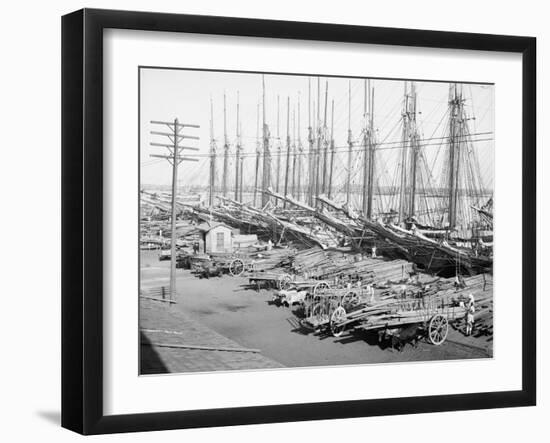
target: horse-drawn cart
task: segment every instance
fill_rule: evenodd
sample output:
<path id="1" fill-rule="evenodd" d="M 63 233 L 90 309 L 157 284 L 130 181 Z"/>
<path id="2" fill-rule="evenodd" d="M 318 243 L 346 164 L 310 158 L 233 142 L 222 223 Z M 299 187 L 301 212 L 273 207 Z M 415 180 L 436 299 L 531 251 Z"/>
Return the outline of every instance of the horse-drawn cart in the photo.
<path id="1" fill-rule="evenodd" d="M 399 337 L 404 330 L 412 330 L 426 336 L 431 344 L 440 345 L 447 339 L 449 323 L 464 317 L 466 312 L 464 305 L 458 302 L 455 298 L 435 296 L 392 296 L 375 302 L 369 290 L 359 289 L 328 289 L 312 294 L 306 298 L 304 305 L 305 316 L 301 322 L 303 326 L 311 329 L 328 331 L 332 336 L 339 337 L 347 331 L 358 330 L 377 331 L 381 337 Z"/>
<path id="2" fill-rule="evenodd" d="M 213 256 L 213 259 L 228 272 L 231 276 L 241 276 L 250 275 L 275 269 L 277 262 L 268 257 L 264 258 L 241 254 L 242 255 L 230 254 L 232 255 L 220 256 Z"/>
<path id="3" fill-rule="evenodd" d="M 405 328 L 415 327 L 424 333 L 428 340 L 434 345 L 441 345 L 446 340 L 450 323 L 465 316 L 466 310 L 463 304 L 447 297 L 430 297 L 395 299 L 358 307 L 349 311 L 342 305 L 338 306 L 331 312 L 329 324 L 330 333 L 334 336 L 340 336 L 347 330 L 378 331 L 382 335 L 386 337 L 399 334 Z"/>
<path id="4" fill-rule="evenodd" d="M 288 274 L 281 275 L 276 283 L 278 291 L 273 294 L 272 301 L 279 305 L 285 305 L 290 307 L 296 304 L 304 305 L 310 294 L 314 294 L 321 290 L 329 287 L 328 283 L 324 281 L 312 280 L 297 280 L 296 276 L 292 276 Z"/>
<path id="5" fill-rule="evenodd" d="M 335 311 L 339 308 L 350 311 L 362 306 L 370 300 L 372 293 L 366 288 L 331 288 L 329 284 L 325 282 L 319 282 L 304 300 L 304 317 L 301 322 L 304 327 L 311 329 L 322 329 L 330 326 L 331 319 Z"/>

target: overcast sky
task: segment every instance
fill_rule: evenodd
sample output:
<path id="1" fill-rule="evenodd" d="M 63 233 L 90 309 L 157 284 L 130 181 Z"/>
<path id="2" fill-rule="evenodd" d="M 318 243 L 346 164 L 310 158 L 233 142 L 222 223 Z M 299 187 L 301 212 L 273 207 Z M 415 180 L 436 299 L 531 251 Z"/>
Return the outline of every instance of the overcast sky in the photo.
<path id="1" fill-rule="evenodd" d="M 225 92 L 227 107 L 227 131 L 231 149 L 231 167 L 235 149 L 237 92 L 239 96 L 243 152 L 251 154 L 244 160 L 245 183 L 252 184 L 257 130 L 257 109 L 262 97 L 262 74 L 242 73 L 142 68 L 140 80 L 141 184 L 171 184 L 171 167 L 166 160 L 152 158 L 149 154 L 166 154 L 166 148 L 150 147 L 150 142 L 166 142 L 162 136 L 149 134 L 151 130 L 167 131 L 150 123 L 151 119 L 173 121 L 176 117 L 181 122 L 201 125 L 200 129 L 185 129 L 185 133 L 200 136 L 200 141 L 189 140 L 184 144 L 199 147 L 199 163 L 184 162 L 179 169 L 179 185 L 208 184 L 208 154 L 210 147 L 210 98 L 214 105 L 214 131 L 220 157 L 217 171 L 221 174 L 221 154 L 223 147 L 223 97 Z M 290 136 L 300 138 L 307 151 L 308 105 L 308 80 L 311 85 L 312 102 L 317 102 L 318 82 L 317 77 L 265 74 L 266 100 L 266 118 L 275 146 L 278 131 L 283 143 L 286 139 L 287 99 L 290 99 Z M 469 121 L 471 133 L 481 135 L 474 137 L 480 141 L 473 144 L 477 151 L 485 187 L 493 188 L 494 140 L 494 86 L 468 84 L 463 87 L 467 114 L 476 118 Z M 335 146 L 344 148 L 347 142 L 348 120 L 348 89 L 351 83 L 351 127 L 354 138 L 359 138 L 362 125 L 364 100 L 364 79 L 321 77 L 319 82 L 321 93 L 321 121 L 324 117 L 324 97 L 326 84 L 328 80 L 328 127 L 331 122 L 331 103 L 334 99 L 334 130 Z M 378 141 L 386 144 L 400 140 L 404 84 L 403 80 L 372 79 L 371 84 L 375 91 L 374 120 Z M 418 108 L 421 137 L 427 139 L 441 137 L 446 126 L 445 113 L 448 107 L 449 83 L 425 82 L 417 81 Z M 437 156 L 440 140 L 428 141 L 425 152 L 436 176 L 441 166 L 441 158 Z M 391 175 L 397 158 L 397 150 L 387 150 L 378 164 L 379 171 Z M 346 154 L 343 148 L 337 153 L 335 184 L 344 183 Z M 280 101 L 280 123 L 277 131 L 277 97 Z M 359 173 L 354 181 L 360 180 Z M 301 109 L 298 115 L 298 101 Z M 315 123 L 317 110 L 313 118 Z"/>

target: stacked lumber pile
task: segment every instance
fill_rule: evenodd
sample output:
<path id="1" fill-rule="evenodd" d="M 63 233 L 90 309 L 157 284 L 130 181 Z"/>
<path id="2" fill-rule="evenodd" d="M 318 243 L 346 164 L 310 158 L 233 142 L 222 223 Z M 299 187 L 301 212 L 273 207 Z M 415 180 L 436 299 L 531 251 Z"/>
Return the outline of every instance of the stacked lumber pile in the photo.
<path id="1" fill-rule="evenodd" d="M 292 273 L 318 279 L 332 279 L 339 276 L 348 277 L 355 279 L 360 279 L 367 283 L 381 283 L 391 281 L 400 281 L 408 278 L 412 270 L 412 264 L 404 260 L 393 260 L 389 261 L 381 258 L 374 258 L 347 250 L 323 250 L 319 248 L 312 248 L 295 253 L 285 264 L 290 268 Z"/>
<path id="2" fill-rule="evenodd" d="M 276 248 L 272 249 L 251 254 L 250 258 L 252 259 L 256 266 L 256 270 L 260 271 L 271 270 L 280 267 L 292 257 L 296 252 L 296 250 L 291 248 Z"/>

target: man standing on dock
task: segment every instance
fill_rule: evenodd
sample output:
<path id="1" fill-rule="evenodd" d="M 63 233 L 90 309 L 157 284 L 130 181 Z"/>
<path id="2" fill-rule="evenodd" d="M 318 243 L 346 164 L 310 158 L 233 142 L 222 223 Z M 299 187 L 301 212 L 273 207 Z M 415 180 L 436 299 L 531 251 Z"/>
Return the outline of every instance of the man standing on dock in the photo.
<path id="1" fill-rule="evenodd" d="M 468 336 L 472 334 L 473 327 L 474 321 L 475 305 L 475 301 L 473 293 L 470 293 L 468 302 L 466 306 L 466 335 Z"/>

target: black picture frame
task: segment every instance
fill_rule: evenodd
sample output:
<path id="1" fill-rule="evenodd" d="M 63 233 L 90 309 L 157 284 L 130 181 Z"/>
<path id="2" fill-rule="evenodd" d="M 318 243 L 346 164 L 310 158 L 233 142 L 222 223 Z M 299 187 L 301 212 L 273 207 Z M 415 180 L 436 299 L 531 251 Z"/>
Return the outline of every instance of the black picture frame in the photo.
<path id="1" fill-rule="evenodd" d="M 536 38 L 525 37 L 416 30 L 204 16 L 84 9 L 62 17 L 62 426 L 83 434 L 95 434 L 342 418 L 525 406 L 536 405 Z M 515 391 L 378 399 L 185 411 L 106 416 L 103 411 L 103 302 L 102 295 L 103 273 L 103 111 L 103 31 L 108 28 L 307 40 L 434 48 L 443 48 L 518 53 L 522 55 L 522 159 L 523 163 L 522 252 L 522 389 Z"/>

